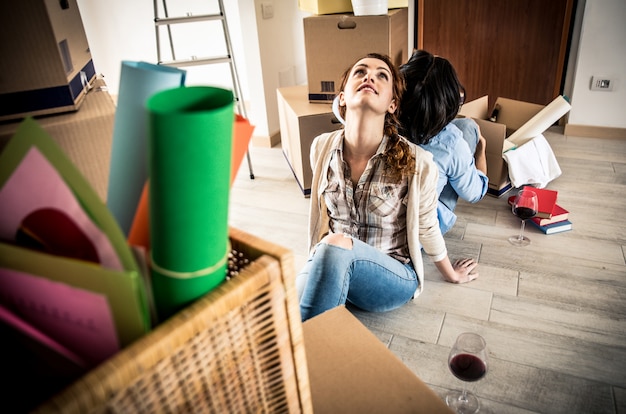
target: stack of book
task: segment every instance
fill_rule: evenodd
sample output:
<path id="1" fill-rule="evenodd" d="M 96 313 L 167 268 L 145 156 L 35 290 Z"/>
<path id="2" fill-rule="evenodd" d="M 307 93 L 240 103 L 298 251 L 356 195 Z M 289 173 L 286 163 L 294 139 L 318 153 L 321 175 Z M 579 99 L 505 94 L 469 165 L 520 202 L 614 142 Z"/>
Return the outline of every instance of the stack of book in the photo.
<path id="1" fill-rule="evenodd" d="M 557 203 L 558 192 L 556 190 L 533 188 L 533 191 L 537 194 L 538 200 L 538 210 L 536 215 L 528 221 L 545 234 L 553 234 L 572 230 L 572 223 L 569 219 L 569 211 Z M 514 202 L 515 196 L 510 196 L 508 201 L 511 206 Z"/>

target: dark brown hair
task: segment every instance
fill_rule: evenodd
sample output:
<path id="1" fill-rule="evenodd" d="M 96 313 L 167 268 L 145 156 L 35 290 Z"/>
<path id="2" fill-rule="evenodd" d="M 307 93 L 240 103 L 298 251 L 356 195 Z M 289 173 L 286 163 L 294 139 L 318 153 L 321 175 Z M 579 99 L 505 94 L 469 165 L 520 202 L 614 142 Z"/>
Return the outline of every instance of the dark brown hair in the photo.
<path id="1" fill-rule="evenodd" d="M 389 68 L 392 74 L 393 92 L 393 98 L 398 106 L 394 113 L 387 112 L 385 116 L 385 120 L 383 132 L 388 137 L 389 141 L 386 150 L 383 155 L 386 166 L 386 172 L 388 176 L 395 180 L 400 180 L 403 175 L 408 175 L 413 173 L 415 169 L 415 159 L 408 144 L 400 138 L 398 131 L 399 125 L 398 115 L 400 107 L 401 100 L 405 90 L 405 82 L 404 78 L 388 56 L 376 53 L 370 53 L 358 59 L 344 72 L 342 76 L 339 90 L 343 91 L 353 68 L 356 63 L 365 58 L 373 58 L 383 61 Z M 340 115 L 345 119 L 346 107 L 341 105 L 339 108 Z"/>
<path id="2" fill-rule="evenodd" d="M 402 98 L 399 114 L 401 126 L 399 132 L 416 144 L 426 144 L 432 137 L 436 135 L 457 116 L 459 109 L 463 102 L 465 91 L 457 76 L 455 69 L 447 59 L 439 56 L 435 56 L 424 50 L 417 50 L 406 63 L 399 68 L 406 81 L 406 89 Z"/>

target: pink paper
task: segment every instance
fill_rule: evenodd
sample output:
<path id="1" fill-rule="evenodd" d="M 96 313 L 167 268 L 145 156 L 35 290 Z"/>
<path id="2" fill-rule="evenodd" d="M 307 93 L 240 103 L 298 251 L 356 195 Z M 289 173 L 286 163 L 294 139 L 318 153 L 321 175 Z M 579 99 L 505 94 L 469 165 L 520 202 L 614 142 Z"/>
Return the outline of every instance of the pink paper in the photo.
<path id="1" fill-rule="evenodd" d="M 119 344 L 111 311 L 106 297 L 100 294 L 10 269 L 0 267 L 0 303 L 20 318 L 92 364 L 101 362 L 119 350 Z"/>
<path id="2" fill-rule="evenodd" d="M 37 148 L 31 148 L 0 191 L 0 205 L 2 205 L 2 216 L 0 216 L 0 239 L 14 240 L 21 223 L 30 213 L 42 208 L 55 208 L 62 211 L 74 220 L 77 226 L 91 242 L 97 251 L 102 266 L 114 270 L 123 270 L 120 260 L 108 238 L 93 222 L 83 210 L 73 193 L 56 170 Z"/>
<path id="3" fill-rule="evenodd" d="M 18 317 L 1 305 L 0 306 L 0 320 L 20 331 L 59 354 L 81 367 L 87 368 L 87 365 L 83 359 L 79 356 L 42 332 L 27 322 Z"/>

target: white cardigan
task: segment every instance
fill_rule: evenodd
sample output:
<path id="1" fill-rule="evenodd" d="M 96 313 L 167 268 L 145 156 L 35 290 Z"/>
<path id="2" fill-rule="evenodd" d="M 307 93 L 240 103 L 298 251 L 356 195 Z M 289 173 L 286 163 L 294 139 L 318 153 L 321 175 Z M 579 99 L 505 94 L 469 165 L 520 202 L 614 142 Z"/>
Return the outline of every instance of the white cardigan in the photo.
<path id="1" fill-rule="evenodd" d="M 409 250 L 410 256 L 419 281 L 419 286 L 415 294 L 416 297 L 422 292 L 424 281 L 424 269 L 421 251 L 422 247 L 431 260 L 436 262 L 444 259 L 447 255 L 446 245 L 440 230 L 437 215 L 437 193 L 438 169 L 433 160 L 431 153 L 405 140 L 413 151 L 416 161 L 416 170 L 409 182 L 409 194 L 407 208 L 407 226 Z M 329 219 L 323 196 L 318 193 L 320 186 L 325 187 L 326 174 L 321 173 L 328 170 L 332 149 L 342 145 L 343 129 L 323 134 L 315 138 L 311 146 L 310 159 L 313 176 L 311 186 L 309 220 L 309 252 L 329 231 Z"/>

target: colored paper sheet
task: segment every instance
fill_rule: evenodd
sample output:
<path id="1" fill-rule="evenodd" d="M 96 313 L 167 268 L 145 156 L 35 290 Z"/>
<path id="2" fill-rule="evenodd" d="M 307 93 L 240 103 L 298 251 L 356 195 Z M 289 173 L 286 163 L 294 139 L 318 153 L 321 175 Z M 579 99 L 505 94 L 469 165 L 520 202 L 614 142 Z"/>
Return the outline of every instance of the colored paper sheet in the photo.
<path id="1" fill-rule="evenodd" d="M 232 91 L 206 86 L 195 86 L 170 89 L 156 94 L 148 100 L 150 136 L 149 146 L 150 186 L 149 194 L 152 285 L 155 303 L 160 320 L 164 320 L 189 303 L 207 293 L 225 279 L 228 249 L 228 210 L 231 170 L 234 101 Z"/>
<path id="2" fill-rule="evenodd" d="M 120 349 L 114 324 L 106 296 L 86 290 L 14 270 L 0 267 L 0 290 L 2 294 L 0 303 L 40 331 L 52 338 L 93 366 L 111 356 Z"/>
<path id="3" fill-rule="evenodd" d="M 240 166 L 244 157 L 247 152 L 254 128 L 247 119 L 242 116 L 237 114 L 235 120 L 233 140 L 232 158 L 231 177 L 231 186 L 237 175 Z"/>
<path id="4" fill-rule="evenodd" d="M 123 318 L 119 312 L 121 319 L 129 318 L 129 322 L 125 322 L 124 335 L 119 332 L 119 319 L 115 318 L 119 338 L 123 345 L 133 338 L 137 338 L 139 333 L 146 333 L 151 326 L 147 299 L 145 289 L 139 278 L 139 267 L 127 242 L 116 221 L 94 190 L 61 149 L 32 118 L 26 118 L 19 126 L 16 132 L 0 155 L 0 188 L 3 188 L 23 160 L 33 148 L 43 155 L 65 183 L 85 213 L 107 238 L 119 260 L 122 269 L 116 271 L 83 261 L 64 259 L 71 263 L 78 263 L 75 271 L 78 279 L 82 273 L 116 276 L 105 277 L 103 283 L 110 283 L 111 278 L 116 279 L 116 286 L 112 286 L 106 296 L 111 300 L 121 300 L 113 296 L 119 295 L 128 304 L 125 310 L 130 313 Z M 55 262 L 51 262 L 49 268 L 41 265 L 42 257 L 51 257 L 58 260 L 63 259 L 29 250 L 42 272 L 32 271 L 26 266 L 31 259 L 27 254 L 20 255 L 20 261 L 5 267 L 24 271 L 31 274 L 41 275 L 45 272 L 54 272 L 50 277 L 62 275 L 66 270 Z M 11 209 L 11 203 L 0 203 L 0 217 L 4 217 L 6 209 Z M 41 181 L 31 184 L 41 190 Z M 0 259 L 7 259 L 4 255 L 0 253 Z M 79 283 L 73 285 L 80 287 Z M 43 175 L 38 179 L 43 180 Z"/>
<path id="5" fill-rule="evenodd" d="M 33 339 L 37 343 L 46 347 L 53 352 L 83 370 L 87 368 L 88 364 L 78 355 L 38 329 L 8 310 L 4 306 L 0 305 L 0 320 L 26 336 Z"/>
<path id="6" fill-rule="evenodd" d="M 149 251 L 150 247 L 149 220 L 149 208 L 148 199 L 149 185 L 147 181 L 142 192 L 128 237 L 128 241 L 131 246 L 140 246 Z M 243 159 L 248 149 L 254 128 L 247 119 L 239 115 L 236 115 L 234 127 L 231 166 L 231 187 L 235 179 Z"/>
<path id="7" fill-rule="evenodd" d="M 121 347 L 128 345 L 148 332 L 150 328 L 146 323 L 146 314 L 150 312 L 144 302 L 144 288 L 141 276 L 138 271 L 113 271 L 94 264 L 78 260 L 59 257 L 4 243 L 0 243 L 0 268 L 9 269 L 15 272 L 26 274 L 65 284 L 74 288 L 88 291 L 106 298 L 106 307 L 101 304 L 89 312 L 101 321 L 107 318 L 104 313 L 109 312 L 115 326 L 116 335 Z M 56 295 L 60 291 L 47 288 L 45 291 L 33 290 L 22 290 L 22 295 L 33 303 L 41 304 L 42 295 Z M 67 292 L 61 292 L 60 298 L 67 298 Z M 100 327 L 105 323 L 98 323 Z M 5 292 L 3 287 L 0 291 Z"/>
<path id="8" fill-rule="evenodd" d="M 82 208 L 75 196 L 57 171 L 36 147 L 31 147 L 0 190 L 0 238 L 7 241 L 15 241 L 20 229 L 28 226 L 27 232 L 45 245 L 42 250 L 63 255 L 74 254 L 89 247 L 94 250 L 95 257 L 85 252 L 83 259 L 95 261 L 110 269 L 123 270 L 120 261 L 108 238 L 92 221 Z M 45 217 L 47 211 L 56 211 L 68 219 L 63 227 L 59 218 Z M 38 214 L 42 216 L 42 223 L 26 226 L 27 221 L 35 221 Z M 72 240 L 68 240 L 68 234 L 77 235 Z M 42 226 L 57 226 L 48 230 Z"/>
<path id="9" fill-rule="evenodd" d="M 118 222 L 124 234 L 128 236 L 143 187 L 148 177 L 147 154 L 147 113 L 145 105 L 149 97 L 162 90 L 178 87 L 184 85 L 186 72 L 181 69 L 142 62 L 122 61 L 119 92 L 114 124 L 107 197 L 106 204 Z"/>
<path id="10" fill-rule="evenodd" d="M 148 251 L 150 250 L 149 216 L 149 209 L 148 205 L 149 201 L 149 182 L 146 182 L 143 189 L 128 237 L 128 243 L 132 246 L 139 246 Z"/>

